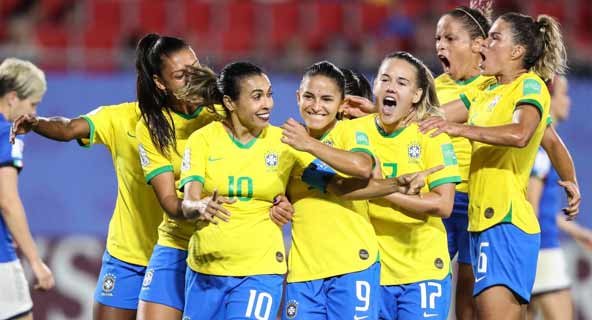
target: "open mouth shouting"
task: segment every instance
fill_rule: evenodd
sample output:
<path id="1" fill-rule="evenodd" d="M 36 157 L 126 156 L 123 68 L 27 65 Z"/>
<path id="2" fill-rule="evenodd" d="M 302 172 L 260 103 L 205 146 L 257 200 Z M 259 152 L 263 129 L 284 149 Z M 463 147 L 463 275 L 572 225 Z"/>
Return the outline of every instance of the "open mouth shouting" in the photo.
<path id="1" fill-rule="evenodd" d="M 449 73 L 450 72 L 451 64 L 447 57 L 443 55 L 439 54 L 438 57 L 440 60 L 442 64 L 443 70 L 445 73 Z"/>
<path id="2" fill-rule="evenodd" d="M 382 104 L 383 114 L 388 115 L 392 115 L 394 112 L 397 102 L 395 98 L 391 96 L 387 96 L 383 98 Z"/>

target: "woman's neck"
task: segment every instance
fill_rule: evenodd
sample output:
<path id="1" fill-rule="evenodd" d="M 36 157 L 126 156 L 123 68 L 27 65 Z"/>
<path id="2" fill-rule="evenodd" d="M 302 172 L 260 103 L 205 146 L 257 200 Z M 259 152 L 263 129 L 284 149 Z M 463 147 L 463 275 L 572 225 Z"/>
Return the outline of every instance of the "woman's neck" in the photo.
<path id="1" fill-rule="evenodd" d="M 506 84 L 510 83 L 528 71 L 527 69 L 521 68 L 523 69 L 511 70 L 506 72 L 502 72 L 500 75 L 496 75 L 497 82 L 501 84 Z"/>
<path id="2" fill-rule="evenodd" d="M 320 129 L 315 129 L 307 128 L 310 135 L 312 137 L 318 140 L 320 140 L 323 136 L 324 135 L 334 128 L 337 122 L 337 119 L 329 124 L 324 128 Z"/>
<path id="3" fill-rule="evenodd" d="M 261 128 L 249 128 L 243 125 L 237 117 L 233 113 L 229 122 L 227 125 L 229 128 L 230 132 L 235 139 L 242 143 L 246 143 L 259 136 L 263 129 Z"/>

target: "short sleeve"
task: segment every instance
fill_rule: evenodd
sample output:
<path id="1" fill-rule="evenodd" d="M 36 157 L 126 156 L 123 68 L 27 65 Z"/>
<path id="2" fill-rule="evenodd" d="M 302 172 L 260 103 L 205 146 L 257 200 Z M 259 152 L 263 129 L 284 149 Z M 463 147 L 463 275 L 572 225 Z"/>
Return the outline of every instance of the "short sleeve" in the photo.
<path id="1" fill-rule="evenodd" d="M 207 142 L 206 134 L 205 130 L 198 130 L 192 134 L 187 141 L 182 160 L 180 180 L 178 188 L 182 193 L 184 191 L 184 187 L 187 183 L 195 181 L 205 184 L 206 165 L 208 160 L 209 153 L 209 146 Z"/>
<path id="2" fill-rule="evenodd" d="M 144 174 L 146 183 L 150 183 L 153 178 L 162 173 L 167 172 L 174 172 L 172 161 L 163 155 L 154 144 L 151 139 L 148 129 L 144 121 L 139 121 L 136 126 L 136 138 L 138 142 L 138 149 L 140 161 Z"/>
<path id="3" fill-rule="evenodd" d="M 78 142 L 81 146 L 88 148 L 95 144 L 101 144 L 109 146 L 113 145 L 115 133 L 113 128 L 115 119 L 117 115 L 115 114 L 115 107 L 111 106 L 103 106 L 97 108 L 90 112 L 80 117 L 81 118 L 88 122 L 90 131 L 88 139 L 79 139 Z"/>
<path id="4" fill-rule="evenodd" d="M 537 153 L 531 174 L 532 177 L 536 177 L 542 180 L 546 179 L 546 178 L 550 171 L 552 165 L 550 160 L 548 156 L 544 150 L 540 149 Z"/>
<path id="5" fill-rule="evenodd" d="M 19 172 L 23 166 L 23 158 L 24 142 L 21 136 L 17 136 L 14 144 L 9 143 L 9 139 L 10 127 L 8 126 L 5 131 L 0 129 L 0 166 L 10 166 L 15 167 Z"/>
<path id="6" fill-rule="evenodd" d="M 449 136 L 445 134 L 441 134 L 432 138 L 426 136 L 424 162 L 426 170 L 443 164 L 445 168 L 432 174 L 427 177 L 428 186 L 430 190 L 447 183 L 452 183 L 456 184 L 461 182 L 461 179 L 455 152 Z"/>
<path id="7" fill-rule="evenodd" d="M 545 83 L 541 80 L 534 77 L 527 77 L 521 82 L 515 105 L 516 107 L 520 105 L 527 104 L 535 106 L 539 111 L 542 119 L 548 121 L 547 117 L 548 111 L 547 112 L 550 97 Z"/>
<path id="8" fill-rule="evenodd" d="M 475 103 L 482 94 L 482 90 L 478 87 L 474 87 L 474 88 L 467 89 L 467 90 L 459 95 L 459 97 L 462 102 L 467 109 L 468 110 L 470 110 L 471 106 Z"/>
<path id="9" fill-rule="evenodd" d="M 334 129 L 330 132 L 327 140 L 332 141 L 332 146 L 338 149 L 354 152 L 361 152 L 366 153 L 374 159 L 374 156 L 368 134 L 363 130 L 353 125 L 355 120 L 345 120 L 337 123 Z"/>

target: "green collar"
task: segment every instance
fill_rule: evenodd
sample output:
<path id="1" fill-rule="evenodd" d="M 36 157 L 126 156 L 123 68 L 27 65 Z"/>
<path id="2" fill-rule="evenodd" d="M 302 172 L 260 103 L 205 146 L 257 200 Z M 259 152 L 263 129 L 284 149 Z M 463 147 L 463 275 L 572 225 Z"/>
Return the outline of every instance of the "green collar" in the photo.
<path id="1" fill-rule="evenodd" d="M 454 81 L 459 85 L 463 85 L 461 86 L 467 85 L 471 83 L 476 80 L 476 79 L 480 77 L 480 75 L 476 75 L 468 79 L 460 81 Z"/>
<path id="2" fill-rule="evenodd" d="M 171 109 L 174 113 L 187 120 L 190 120 L 195 118 L 198 117 L 201 112 L 204 108 L 203 106 L 199 106 L 193 113 L 189 114 L 187 114 L 175 111 L 176 110 Z"/>
<path id="3" fill-rule="evenodd" d="M 399 135 L 406 127 L 404 127 L 400 128 L 389 134 L 380 126 L 378 117 L 379 116 L 375 117 L 375 124 L 378 131 L 381 135 L 382 136 L 388 138 L 393 138 Z"/>
<path id="4" fill-rule="evenodd" d="M 251 140 L 244 144 L 234 137 L 232 134 L 225 130 L 227 133 L 232 142 L 238 147 L 242 149 L 248 149 L 252 147 L 255 143 L 259 137 L 263 132 L 264 131 L 261 132 L 259 136 L 252 138 Z"/>

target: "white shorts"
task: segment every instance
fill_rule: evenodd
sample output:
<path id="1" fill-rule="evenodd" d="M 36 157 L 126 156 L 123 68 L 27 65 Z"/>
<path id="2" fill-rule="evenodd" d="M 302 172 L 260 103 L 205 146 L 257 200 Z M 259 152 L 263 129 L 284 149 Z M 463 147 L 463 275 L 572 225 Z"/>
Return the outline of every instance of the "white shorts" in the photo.
<path id="1" fill-rule="evenodd" d="M 539 252 L 535 281 L 532 292 L 533 295 L 545 293 L 569 288 L 571 283 L 567 271 L 566 261 L 563 252 L 561 248 L 550 248 L 548 249 L 541 249 Z"/>
<path id="2" fill-rule="evenodd" d="M 32 310 L 32 302 L 27 281 L 22 267 L 18 259 L 13 261 L 4 263 L 0 263 L 0 319 L 6 319 L 25 314 Z"/>

